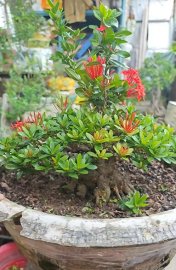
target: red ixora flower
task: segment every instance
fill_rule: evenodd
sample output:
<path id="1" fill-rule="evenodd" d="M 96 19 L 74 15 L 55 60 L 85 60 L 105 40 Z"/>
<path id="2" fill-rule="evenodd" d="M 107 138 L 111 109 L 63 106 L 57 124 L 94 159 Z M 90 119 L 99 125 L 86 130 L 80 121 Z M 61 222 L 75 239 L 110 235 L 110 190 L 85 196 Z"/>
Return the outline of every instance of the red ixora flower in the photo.
<path id="1" fill-rule="evenodd" d="M 43 120 L 42 116 L 40 112 L 37 113 L 33 112 L 35 113 L 30 113 L 30 115 L 27 119 L 26 121 L 25 119 L 25 123 L 29 124 L 27 123 L 33 123 L 37 125 L 40 125 L 43 121 Z"/>
<path id="2" fill-rule="evenodd" d="M 138 101 L 140 101 L 144 99 L 145 95 L 145 89 L 143 84 L 142 83 L 141 79 L 137 70 L 133 69 L 130 69 L 122 71 L 123 76 L 124 74 L 125 79 L 126 80 L 129 86 L 129 88 L 127 92 L 127 97 L 136 97 Z"/>
<path id="3" fill-rule="evenodd" d="M 11 129 L 14 129 L 18 131 L 18 132 L 22 132 L 23 130 L 24 125 L 25 127 L 25 122 L 21 121 L 17 121 L 13 124 L 11 124 Z"/>
<path id="4" fill-rule="evenodd" d="M 93 57 L 89 57 L 87 62 L 85 65 L 84 63 L 85 69 L 89 77 L 93 80 L 103 75 L 104 67 L 103 65 L 106 63 L 106 59 L 99 56 L 95 59 Z"/>
<path id="5" fill-rule="evenodd" d="M 39 113 L 35 113 L 35 111 L 32 115 L 32 112 L 29 117 L 23 121 L 17 121 L 13 124 L 11 124 L 11 128 L 17 130 L 18 132 L 22 132 L 23 131 L 23 127 L 27 127 L 29 123 L 30 124 L 34 123 L 36 125 L 40 125 L 43 121 L 43 119 L 41 113 L 37 112 Z"/>
<path id="6" fill-rule="evenodd" d="M 63 109 L 65 110 L 67 108 L 68 104 L 68 95 L 63 103 Z"/>
<path id="7" fill-rule="evenodd" d="M 104 32 L 105 31 L 107 27 L 103 25 L 99 25 L 101 26 L 95 29 L 99 31 L 101 32 Z"/>
<path id="8" fill-rule="evenodd" d="M 130 116 L 129 114 L 127 111 L 125 119 L 121 118 L 119 118 L 119 122 L 120 126 L 125 132 L 129 134 L 134 132 L 137 128 L 139 126 L 140 120 L 135 119 L 136 114 L 134 111 Z"/>

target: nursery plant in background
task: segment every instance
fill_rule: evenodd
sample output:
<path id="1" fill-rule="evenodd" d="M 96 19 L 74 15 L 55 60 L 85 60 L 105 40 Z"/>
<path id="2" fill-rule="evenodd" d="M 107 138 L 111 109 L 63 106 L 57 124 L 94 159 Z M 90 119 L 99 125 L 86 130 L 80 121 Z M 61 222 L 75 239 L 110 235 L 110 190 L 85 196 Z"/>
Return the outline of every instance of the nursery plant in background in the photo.
<path id="1" fill-rule="evenodd" d="M 49 13 L 55 24 L 58 35 L 62 36 L 61 45 L 63 51 L 55 53 L 54 60 L 61 59 L 65 66 L 66 74 L 77 82 L 76 94 L 84 100 L 84 105 L 79 109 L 73 109 L 71 101 L 67 97 L 58 101 L 59 113 L 55 116 L 47 117 L 39 112 L 32 114 L 27 118 L 16 122 L 12 124 L 12 135 L 2 139 L 0 143 L 0 158 L 2 167 L 6 169 L 4 177 L 12 190 L 5 193 L 8 198 L 47 212 L 61 215 L 62 216 L 49 215 L 36 211 L 16 207 L 15 213 L 22 215 L 21 223 L 23 227 L 23 238 L 21 243 L 31 249 L 26 255 L 43 269 L 57 269 L 61 268 L 77 270 L 103 269 L 108 265 L 109 269 L 119 268 L 133 270 L 136 265 L 141 269 L 154 270 L 165 265 L 171 251 L 175 245 L 176 236 L 173 227 L 175 216 L 168 213 L 163 218 L 163 214 L 152 218 L 148 217 L 121 220 L 109 219 L 100 221 L 96 218 L 130 217 L 143 214 L 148 215 L 175 208 L 175 192 L 173 188 L 176 172 L 167 167 L 172 163 L 176 163 L 176 137 L 173 129 L 165 125 L 157 123 L 152 116 L 138 114 L 132 102 L 144 100 L 145 90 L 138 71 L 126 68 L 121 72 L 115 72 L 119 67 L 123 67 L 122 61 L 114 61 L 114 55 L 118 54 L 122 59 L 130 55 L 120 48 L 130 32 L 124 29 L 116 29 L 117 17 L 121 14 L 116 10 L 109 9 L 102 4 L 94 12 L 96 18 L 100 21 L 100 25 L 94 28 L 93 49 L 86 60 L 77 62 L 74 60 L 79 40 L 85 37 L 80 30 L 72 30 L 63 19 L 63 11 L 58 9 L 58 5 L 49 0 L 51 8 Z M 167 247 L 160 247 L 156 256 L 156 246 L 150 243 L 161 243 L 165 240 L 172 240 L 167 242 Z M 7 221 L 6 226 L 18 241 L 19 234 L 14 231 L 14 227 Z M 27 238 L 42 240 L 33 242 L 28 243 Z M 125 245 L 124 250 L 116 248 Z M 5 200 L 4 211 L 8 208 Z M 167 229 L 167 237 L 162 235 Z M 19 182 L 14 178 L 16 173 Z M 54 243 L 59 245 L 50 244 L 43 241 Z M 134 246 L 142 244 L 142 248 Z M 75 215 L 82 218 L 74 218 Z"/>
<path id="2" fill-rule="evenodd" d="M 46 43 L 49 44 L 49 41 L 46 42 L 46 37 L 39 32 L 46 29 L 46 20 L 40 16 L 39 17 L 32 8 L 32 3 L 30 0 L 24 1 L 20 0 L 8 1 L 10 0 L 5 0 L 0 3 L 4 8 L 6 16 L 7 30 L 0 29 L 0 51 L 1 69 L 9 72 L 10 69 L 16 64 L 21 68 L 24 64 L 27 53 L 30 53 L 31 59 L 34 52 L 26 50 L 26 47 L 28 47 L 30 42 L 35 43 L 33 47 L 41 46 L 45 46 Z M 12 21 L 6 13 L 9 8 L 12 16 Z M 29 72 L 25 66 L 23 72 Z M 39 39 L 39 41 L 36 40 Z"/>
<path id="3" fill-rule="evenodd" d="M 32 2 L 29 0 L 24 0 L 26 1 L 20 0 L 16 0 L 12 1 L 8 0 L 7 1 L 10 7 L 12 15 L 15 28 L 15 32 L 14 41 L 18 43 L 18 45 L 26 45 L 30 37 L 31 39 L 35 33 L 39 30 L 44 23 L 44 19 L 36 14 L 34 10 L 32 8 Z"/>
<path id="4" fill-rule="evenodd" d="M 172 44 L 171 49 L 171 50 L 175 55 L 176 53 L 176 42 L 175 40 Z"/>
<path id="5" fill-rule="evenodd" d="M 6 83 L 6 92 L 8 96 L 9 108 L 9 110 L 7 114 L 7 119 L 12 122 L 17 120 L 21 118 L 25 112 L 27 112 L 35 110 L 40 105 L 41 97 L 45 95 L 46 93 L 46 89 L 45 82 L 44 78 L 41 73 L 38 73 L 31 75 L 22 76 L 20 71 L 16 70 L 18 69 L 13 69 L 10 73 L 10 78 Z"/>
<path id="6" fill-rule="evenodd" d="M 7 30 L 0 28 L 0 58 L 1 68 L 0 66 L 1 71 L 4 71 L 8 69 L 12 66 L 14 55 L 14 53 L 12 47 L 10 43 L 12 37 L 8 34 Z"/>
<path id="7" fill-rule="evenodd" d="M 169 91 L 171 85 L 175 78 L 176 74 L 176 70 L 173 59 L 168 59 L 169 56 L 165 55 L 167 54 L 158 53 L 154 53 L 153 55 L 145 60 L 144 65 L 140 72 L 141 73 L 141 77 L 147 91 L 147 95 L 150 100 L 151 100 L 152 110 L 155 115 L 161 115 L 163 110 L 164 102 L 164 97 L 163 93 L 165 89 L 166 90 Z"/>

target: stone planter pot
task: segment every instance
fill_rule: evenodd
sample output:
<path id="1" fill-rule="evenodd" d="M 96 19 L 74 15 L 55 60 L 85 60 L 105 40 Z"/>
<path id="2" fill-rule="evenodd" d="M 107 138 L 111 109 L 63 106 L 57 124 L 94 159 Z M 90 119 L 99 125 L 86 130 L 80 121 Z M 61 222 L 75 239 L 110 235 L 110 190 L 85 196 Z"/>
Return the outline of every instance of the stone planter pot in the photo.
<path id="1" fill-rule="evenodd" d="M 142 101 L 136 104 L 136 109 L 140 111 L 142 113 L 148 113 L 152 114 L 153 113 L 151 103 L 150 101 L 146 100 L 147 101 Z"/>
<path id="2" fill-rule="evenodd" d="M 176 101 L 169 101 L 166 112 L 165 118 L 165 122 L 170 125 L 176 129 Z"/>
<path id="3" fill-rule="evenodd" d="M 39 211 L 32 210 L 16 204 L 6 199 L 0 200 L 0 219 L 21 249 L 22 253 L 31 261 L 36 264 L 36 269 L 53 270 L 87 270 L 102 269 L 115 270 L 119 269 L 124 270 L 160 270 L 166 267 L 176 252 L 176 209 L 149 216 L 132 218 L 116 219 L 88 219 L 73 217 L 66 217 L 43 213 Z"/>

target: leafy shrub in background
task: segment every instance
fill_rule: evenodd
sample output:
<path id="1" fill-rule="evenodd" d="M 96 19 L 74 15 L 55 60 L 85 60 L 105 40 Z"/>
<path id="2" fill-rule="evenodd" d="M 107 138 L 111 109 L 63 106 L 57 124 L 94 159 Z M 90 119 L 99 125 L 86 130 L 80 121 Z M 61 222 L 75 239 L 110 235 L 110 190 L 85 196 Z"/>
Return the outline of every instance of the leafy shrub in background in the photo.
<path id="1" fill-rule="evenodd" d="M 22 76 L 21 74 L 14 70 L 13 69 L 10 73 L 10 78 L 6 83 L 6 92 L 8 95 L 8 99 L 10 107 L 10 109 L 7 115 L 7 119 L 10 121 L 14 121 L 21 118 L 24 113 L 26 112 L 35 110 L 38 106 L 40 102 L 42 96 L 44 96 L 46 91 L 45 82 L 42 75 L 40 74 L 35 74 L 31 76 Z"/>
<path id="2" fill-rule="evenodd" d="M 151 56 L 153 57 L 146 58 L 144 65 L 140 72 L 142 80 L 147 90 L 148 97 L 150 98 L 152 105 L 154 114 L 155 113 L 159 113 L 161 104 L 162 102 L 162 94 L 163 90 L 167 89 L 168 90 L 171 84 L 174 80 L 176 75 L 176 70 L 173 59 L 167 59 L 170 58 L 166 55 L 161 53 L 155 53 Z"/>
<path id="3" fill-rule="evenodd" d="M 14 41 L 15 41 L 19 43 L 26 44 L 29 39 L 30 38 L 39 30 L 44 23 L 44 18 L 41 18 L 43 17 L 37 15 L 36 13 L 32 8 L 32 1 L 28 0 L 16 0 L 10 1 L 12 0 L 7 0 L 8 4 L 9 4 L 13 19 L 13 20 L 15 27 L 15 32 Z"/>
<path id="4" fill-rule="evenodd" d="M 176 55 L 176 41 L 174 41 L 171 47 L 171 51 L 175 53 Z"/>
<path id="5" fill-rule="evenodd" d="M 12 59 L 14 58 L 14 54 L 10 43 L 11 39 L 11 37 L 6 30 L 5 30 L 1 28 L 0 29 L 0 62 L 1 66 L 0 68 L 3 72 L 4 66 L 5 65 L 12 64 Z"/>

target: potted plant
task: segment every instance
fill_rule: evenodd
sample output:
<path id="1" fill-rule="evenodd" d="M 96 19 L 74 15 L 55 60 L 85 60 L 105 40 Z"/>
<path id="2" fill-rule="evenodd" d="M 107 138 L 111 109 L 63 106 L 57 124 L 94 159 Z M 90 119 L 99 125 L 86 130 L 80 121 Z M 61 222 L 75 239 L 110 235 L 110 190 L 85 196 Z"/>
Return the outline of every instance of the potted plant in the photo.
<path id="1" fill-rule="evenodd" d="M 26 259 L 21 255 L 17 246 L 15 243 L 7 243 L 1 246 L 0 245 L 0 250 L 1 260 L 0 265 L 2 270 L 17 270 L 24 269 L 25 266 L 26 268 L 27 263 Z"/>
<path id="2" fill-rule="evenodd" d="M 49 1 L 51 6 L 50 15 L 56 24 L 59 33 L 62 37 L 62 44 L 63 52 L 57 52 L 55 58 L 61 58 L 65 65 L 67 74 L 78 83 L 76 94 L 83 98 L 85 105 L 78 110 L 72 108 L 69 98 L 58 100 L 57 104 L 60 111 L 57 116 L 49 117 L 36 113 L 25 120 L 16 122 L 12 126 L 14 131 L 11 136 L 2 139 L 0 144 L 1 170 L 1 189 L 9 200 L 1 196 L 0 207 L 0 219 L 18 244 L 27 258 L 34 263 L 38 269 L 82 269 L 86 270 L 99 269 L 157 270 L 162 269 L 169 263 L 175 252 L 176 244 L 175 174 L 168 164 L 176 163 L 176 139 L 173 129 L 164 125 L 157 124 L 152 116 L 137 114 L 131 102 L 136 99 L 140 102 L 145 96 L 144 87 L 137 71 L 132 69 L 126 69 L 121 72 L 114 72 L 123 63 L 114 60 L 114 53 L 127 58 L 127 53 L 121 50 L 120 45 L 125 42 L 124 37 L 130 33 L 125 29 L 118 30 L 114 27 L 119 11 L 106 8 L 103 4 L 93 12 L 100 21 L 100 27 L 95 27 L 93 41 L 94 49 L 86 62 L 77 62 L 73 61 L 75 49 L 79 45 L 76 40 L 85 37 L 79 30 L 73 31 L 63 20 L 62 11 L 58 10 L 58 6 Z"/>

